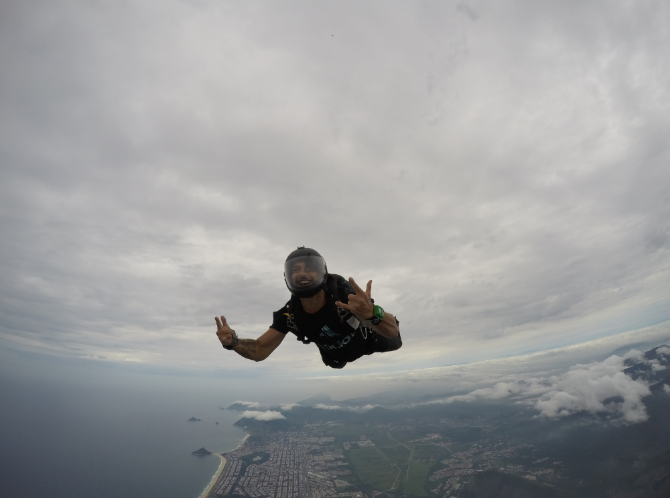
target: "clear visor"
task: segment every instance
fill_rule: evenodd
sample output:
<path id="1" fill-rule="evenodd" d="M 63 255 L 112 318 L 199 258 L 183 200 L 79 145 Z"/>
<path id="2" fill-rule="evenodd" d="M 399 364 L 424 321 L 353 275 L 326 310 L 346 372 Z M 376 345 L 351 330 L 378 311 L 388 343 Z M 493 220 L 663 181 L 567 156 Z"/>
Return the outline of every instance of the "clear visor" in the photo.
<path id="1" fill-rule="evenodd" d="M 319 285 L 321 285 L 326 275 L 326 264 L 323 258 L 318 256 L 300 256 L 285 261 L 285 277 L 288 287 L 292 290 L 307 290 Z"/>

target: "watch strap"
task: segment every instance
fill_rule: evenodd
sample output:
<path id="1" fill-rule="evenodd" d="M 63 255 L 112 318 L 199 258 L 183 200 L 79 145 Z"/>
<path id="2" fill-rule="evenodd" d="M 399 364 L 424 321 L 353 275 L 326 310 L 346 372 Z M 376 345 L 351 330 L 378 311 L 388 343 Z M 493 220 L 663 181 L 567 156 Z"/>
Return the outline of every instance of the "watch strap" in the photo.
<path id="1" fill-rule="evenodd" d="M 368 319 L 368 320 L 371 324 L 372 325 L 376 325 L 380 323 L 384 317 L 385 313 L 384 314 L 384 310 L 381 306 L 375 305 L 374 306 L 374 315 L 373 317 Z"/>
<path id="2" fill-rule="evenodd" d="M 233 331 L 231 344 L 227 346 L 222 344 L 223 348 L 228 350 L 232 350 L 238 345 L 239 341 L 239 339 L 235 331 Z"/>

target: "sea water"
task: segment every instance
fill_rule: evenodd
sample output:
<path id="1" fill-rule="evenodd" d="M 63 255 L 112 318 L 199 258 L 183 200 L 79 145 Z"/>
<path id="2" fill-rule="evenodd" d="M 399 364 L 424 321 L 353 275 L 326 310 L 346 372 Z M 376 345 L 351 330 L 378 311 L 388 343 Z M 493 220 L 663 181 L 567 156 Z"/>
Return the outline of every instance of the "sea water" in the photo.
<path id="1" fill-rule="evenodd" d="M 240 414 L 219 408 L 234 400 L 225 398 L 225 393 L 189 389 L 187 385 L 169 389 L 170 379 L 147 385 L 133 385 L 132 380 L 121 378 L 114 382 L 68 382 L 61 376 L 37 375 L 30 377 L 0 375 L 0 495 L 15 498 L 32 498 L 46 496 L 53 498 L 140 498 L 144 497 L 179 498 L 199 498 L 222 462 L 215 454 L 203 457 L 192 456 L 191 452 L 203 447 L 215 453 L 231 451 L 241 443 L 246 434 L 233 424 Z M 188 422 L 191 417 L 200 418 L 201 422 Z"/>

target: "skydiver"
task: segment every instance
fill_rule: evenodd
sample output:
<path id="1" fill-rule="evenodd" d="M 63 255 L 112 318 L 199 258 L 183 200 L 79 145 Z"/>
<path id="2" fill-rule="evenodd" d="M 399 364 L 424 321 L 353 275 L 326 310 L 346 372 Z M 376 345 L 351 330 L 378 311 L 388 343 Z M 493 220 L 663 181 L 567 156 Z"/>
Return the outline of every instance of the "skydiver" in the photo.
<path id="1" fill-rule="evenodd" d="M 286 258 L 284 275 L 286 284 L 293 297 L 284 306 L 273 314 L 273 321 L 269 329 L 257 339 L 239 339 L 234 330 L 230 328 L 224 316 L 215 317 L 217 328 L 216 335 L 225 349 L 234 351 L 244 358 L 256 361 L 263 361 L 280 345 L 289 331 L 305 344 L 314 342 L 319 349 L 324 365 L 339 369 L 365 355 L 398 350 L 402 345 L 398 320 L 374 302 L 371 296 L 372 281 L 368 281 L 365 292 L 351 277 L 347 281 L 339 275 L 328 273 L 325 259 L 314 249 L 299 247 Z"/>

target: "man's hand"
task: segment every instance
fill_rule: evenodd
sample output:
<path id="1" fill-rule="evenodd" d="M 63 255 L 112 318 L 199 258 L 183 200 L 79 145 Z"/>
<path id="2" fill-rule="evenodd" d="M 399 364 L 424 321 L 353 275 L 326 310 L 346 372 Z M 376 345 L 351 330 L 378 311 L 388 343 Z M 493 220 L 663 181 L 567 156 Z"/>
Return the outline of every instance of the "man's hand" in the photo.
<path id="1" fill-rule="evenodd" d="M 348 296 L 348 304 L 336 301 L 336 305 L 345 309 L 351 312 L 361 320 L 366 320 L 374 316 L 374 307 L 371 298 L 371 292 L 372 280 L 368 281 L 367 286 L 365 291 L 360 287 L 357 284 L 351 276 L 349 280 L 355 290 L 356 294 Z"/>
<path id="2" fill-rule="evenodd" d="M 217 325 L 217 330 L 216 334 L 223 346 L 230 346 L 233 341 L 233 336 L 234 330 L 229 327 L 223 314 L 220 318 L 214 317 Z"/>

